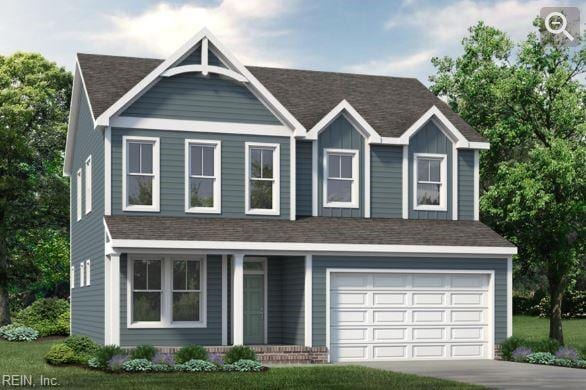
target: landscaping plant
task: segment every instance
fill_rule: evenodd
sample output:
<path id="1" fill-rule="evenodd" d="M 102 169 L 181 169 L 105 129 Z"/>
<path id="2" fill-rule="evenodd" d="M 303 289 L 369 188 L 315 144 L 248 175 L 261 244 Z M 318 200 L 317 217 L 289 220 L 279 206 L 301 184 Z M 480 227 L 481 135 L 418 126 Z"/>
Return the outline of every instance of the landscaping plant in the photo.
<path id="1" fill-rule="evenodd" d="M 555 357 L 554 355 L 548 352 L 536 352 L 527 356 L 527 361 L 530 363 L 537 364 L 550 365 L 554 363 Z"/>
<path id="2" fill-rule="evenodd" d="M 518 347 L 513 351 L 511 356 L 511 360 L 518 362 L 523 362 L 527 361 L 528 354 L 529 355 L 533 353 L 533 352 L 530 348 L 526 347 Z"/>
<path id="3" fill-rule="evenodd" d="M 69 335 L 69 304 L 65 299 L 45 298 L 36 301 L 26 308 L 17 313 L 14 317 L 17 323 L 28 326 L 38 331 L 40 336 L 65 335 Z"/>
<path id="4" fill-rule="evenodd" d="M 239 345 L 240 346 L 235 346 L 230 349 L 226 354 L 224 358 L 225 363 L 229 364 L 233 364 L 241 360 L 251 360 L 256 361 L 256 355 L 254 351 L 250 347 Z"/>
<path id="5" fill-rule="evenodd" d="M 145 359 L 133 359 L 125 361 L 122 365 L 122 369 L 127 372 L 147 372 L 152 370 L 153 364 L 149 360 Z"/>
<path id="6" fill-rule="evenodd" d="M 101 346 L 95 353 L 94 358 L 96 359 L 97 367 L 101 368 L 103 369 L 107 367 L 108 363 L 114 356 L 118 355 L 122 355 L 124 354 L 123 350 L 119 347 L 114 345 L 107 345 L 105 346 Z M 89 360 L 88 363 L 89 366 Z"/>
<path id="7" fill-rule="evenodd" d="M 218 370 L 218 366 L 210 361 L 204 360 L 193 359 L 184 363 L 178 364 L 174 367 L 176 371 L 187 372 L 212 372 Z"/>
<path id="8" fill-rule="evenodd" d="M 130 358 L 126 355 L 123 354 L 119 355 L 114 355 L 108 362 L 107 366 L 110 371 L 117 372 L 122 370 L 123 368 L 123 364 L 127 362 Z"/>
<path id="9" fill-rule="evenodd" d="M 158 365 L 174 366 L 176 364 L 174 355 L 169 353 L 167 353 L 157 352 L 151 360 L 152 360 L 153 364 Z"/>
<path id="10" fill-rule="evenodd" d="M 555 355 L 556 359 L 561 359 L 565 360 L 576 361 L 580 359 L 580 355 L 577 350 L 571 347 L 561 347 L 556 351 Z"/>
<path id="11" fill-rule="evenodd" d="M 156 350 L 154 346 L 150 345 L 140 345 L 131 351 L 130 358 L 134 360 L 135 359 L 145 359 L 151 361 L 154 357 L 156 353 Z"/>
<path id="12" fill-rule="evenodd" d="M 242 359 L 234 363 L 235 371 L 244 372 L 257 372 L 262 370 L 262 364 L 255 360 Z"/>
<path id="13" fill-rule="evenodd" d="M 201 346 L 197 345 L 189 345 L 183 347 L 176 353 L 175 358 L 176 362 L 180 364 L 187 362 L 191 360 L 208 360 L 208 353 L 206 349 Z"/>
<path id="14" fill-rule="evenodd" d="M 76 356 L 74 350 L 65 344 L 63 343 L 59 343 L 53 345 L 49 350 L 45 356 L 45 360 L 52 365 L 59 365 L 75 363 L 76 361 Z"/>
<path id="15" fill-rule="evenodd" d="M 37 331 L 29 327 L 23 326 L 16 324 L 10 324 L 0 328 L 0 336 L 8 341 L 32 341 L 37 339 L 39 335 Z"/>

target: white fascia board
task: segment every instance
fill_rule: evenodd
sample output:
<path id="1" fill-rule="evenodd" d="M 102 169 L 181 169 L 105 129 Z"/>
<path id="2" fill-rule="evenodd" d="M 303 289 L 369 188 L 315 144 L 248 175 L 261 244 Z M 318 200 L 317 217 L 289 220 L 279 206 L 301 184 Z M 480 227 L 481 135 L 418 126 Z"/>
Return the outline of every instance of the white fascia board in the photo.
<path id="1" fill-rule="evenodd" d="M 471 149 L 488 150 L 490 149 L 490 143 L 486 142 L 469 142 L 469 146 L 467 146 Z"/>
<path id="2" fill-rule="evenodd" d="M 312 128 L 306 135 L 306 139 L 312 140 L 316 140 L 321 132 L 326 129 L 328 125 L 334 121 L 339 115 L 344 114 L 345 118 L 350 121 L 353 126 L 367 139 L 369 143 L 381 143 L 382 138 L 358 112 L 353 108 L 349 102 L 344 99 L 330 111 L 316 124 Z"/>
<path id="3" fill-rule="evenodd" d="M 331 252 L 395 253 L 435 254 L 508 255 L 517 254 L 517 247 L 456 246 L 403 245 L 348 244 L 297 243 L 277 242 L 250 242 L 228 241 L 198 241 L 176 240 L 148 240 L 116 239 L 111 242 L 114 249 L 136 248 L 149 249 L 167 248 L 172 249 L 215 250 L 246 251 L 250 250 L 269 251 L 284 251 L 310 253 Z"/>
<path id="4" fill-rule="evenodd" d="M 188 73 L 202 73 L 204 76 L 210 73 L 219 74 L 235 80 L 239 82 L 245 83 L 249 81 L 241 75 L 229 69 L 224 68 L 216 66 L 204 65 L 184 65 L 182 66 L 174 67 L 163 72 L 161 76 L 164 77 L 171 77 L 179 74 Z"/>
<path id="5" fill-rule="evenodd" d="M 283 125 L 249 124 L 243 123 L 223 122 L 201 121 L 138 117 L 116 116 L 110 120 L 110 126 L 113 127 L 167 131 L 180 131 L 197 132 L 237 134 L 291 137 L 291 130 Z"/>

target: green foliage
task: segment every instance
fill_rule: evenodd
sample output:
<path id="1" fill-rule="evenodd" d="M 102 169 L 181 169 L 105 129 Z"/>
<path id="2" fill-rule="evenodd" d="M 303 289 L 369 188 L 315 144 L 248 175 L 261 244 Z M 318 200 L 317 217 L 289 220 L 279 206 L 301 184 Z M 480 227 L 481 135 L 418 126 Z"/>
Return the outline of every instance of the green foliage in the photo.
<path id="1" fill-rule="evenodd" d="M 557 340 L 551 339 L 546 339 L 535 341 L 527 340 L 516 336 L 512 336 L 506 340 L 501 345 L 501 354 L 504 360 L 513 360 L 513 356 L 514 352 L 523 348 L 527 348 L 533 351 L 554 354 L 560 349 L 560 344 Z"/>
<path id="2" fill-rule="evenodd" d="M 174 366 L 166 365 L 168 364 L 158 363 L 153 363 L 152 366 L 152 371 L 157 372 L 170 372 L 174 370 Z"/>
<path id="3" fill-rule="evenodd" d="M 123 350 L 119 346 L 113 345 L 100 346 L 96 352 L 95 351 L 94 357 L 97 361 L 98 367 L 103 369 L 107 368 L 109 362 L 113 356 L 120 355 L 124 355 Z"/>
<path id="4" fill-rule="evenodd" d="M 23 326 L 16 324 L 11 324 L 1 327 L 0 328 L 0 336 L 8 341 L 32 341 L 37 339 L 39 335 L 37 331 L 29 327 Z"/>
<path id="5" fill-rule="evenodd" d="M 176 364 L 175 369 L 176 371 L 185 372 L 212 372 L 218 370 L 218 366 L 213 363 L 206 360 L 192 359 L 184 363 Z"/>
<path id="6" fill-rule="evenodd" d="M 586 314 L 586 291 L 579 291 L 571 290 L 565 294 L 562 303 L 562 318 L 583 318 Z M 550 297 L 546 296 L 541 299 L 534 309 L 540 317 L 549 317 L 551 310 Z"/>
<path id="7" fill-rule="evenodd" d="M 520 347 L 526 347 L 526 340 L 515 336 L 510 337 L 501 344 L 501 355 L 504 360 L 512 360 L 512 353 Z"/>
<path id="8" fill-rule="evenodd" d="M 224 358 L 225 363 L 229 364 L 233 364 L 240 360 L 256 360 L 256 355 L 254 351 L 250 347 L 239 345 L 231 348 L 226 354 Z"/>
<path id="9" fill-rule="evenodd" d="M 41 336 L 60 335 L 69 335 L 69 303 L 63 299 L 47 298 L 38 300 L 15 315 L 15 321 L 24 325 L 29 326 L 38 331 Z"/>
<path id="10" fill-rule="evenodd" d="M 59 365 L 75 363 L 76 359 L 75 352 L 68 346 L 63 343 L 59 343 L 53 345 L 50 349 L 45 356 L 45 360 L 52 365 Z"/>
<path id="11" fill-rule="evenodd" d="M 71 348 L 74 351 L 76 363 L 83 364 L 87 364 L 89 360 L 97 351 L 100 347 L 93 340 L 86 336 L 78 335 L 73 335 L 64 340 L 64 344 Z"/>
<path id="12" fill-rule="evenodd" d="M 180 364 L 187 362 L 191 360 L 208 360 L 208 353 L 206 349 L 201 346 L 197 345 L 189 345 L 183 347 L 175 354 L 175 358 L 176 362 Z"/>
<path id="13" fill-rule="evenodd" d="M 116 372 L 121 371 L 123 370 L 123 366 L 129 359 L 130 358 L 126 355 L 114 355 L 108 362 L 108 369 L 111 371 Z"/>
<path id="14" fill-rule="evenodd" d="M 130 355 L 132 360 L 139 359 L 146 359 L 150 361 L 152 360 L 156 353 L 156 350 L 154 346 L 150 345 L 139 345 L 134 349 L 132 350 Z"/>
<path id="15" fill-rule="evenodd" d="M 536 352 L 527 356 L 527 362 L 534 364 L 540 364 L 549 365 L 553 364 L 555 360 L 555 356 L 552 354 L 548 352 Z"/>
<path id="16" fill-rule="evenodd" d="M 100 364 L 99 360 L 95 357 L 90 357 L 92 358 L 88 359 L 87 364 L 90 368 L 96 368 L 96 369 L 101 367 Z"/>
<path id="17" fill-rule="evenodd" d="M 255 360 L 251 360 L 243 359 L 234 363 L 235 370 L 241 372 L 257 372 L 262 370 L 262 364 Z"/>
<path id="18" fill-rule="evenodd" d="M 122 364 L 122 370 L 129 372 L 147 372 L 152 370 L 153 364 L 149 360 L 145 359 L 133 359 L 127 361 Z"/>

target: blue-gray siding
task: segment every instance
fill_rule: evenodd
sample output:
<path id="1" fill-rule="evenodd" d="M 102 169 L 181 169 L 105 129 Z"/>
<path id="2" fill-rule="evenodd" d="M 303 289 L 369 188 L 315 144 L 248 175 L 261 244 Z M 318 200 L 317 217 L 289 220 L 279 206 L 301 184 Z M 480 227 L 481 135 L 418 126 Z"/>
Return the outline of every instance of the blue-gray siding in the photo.
<path id="1" fill-rule="evenodd" d="M 474 220 L 474 157 L 475 153 L 474 150 L 460 149 L 458 152 L 458 219 L 467 220 Z"/>
<path id="2" fill-rule="evenodd" d="M 364 198 L 364 138 L 343 116 L 339 116 L 319 135 L 318 144 L 318 210 L 319 216 L 338 217 L 364 217 Z M 324 150 L 329 148 L 340 149 L 354 149 L 359 151 L 359 199 L 359 208 L 332 208 L 324 207 L 323 196 L 324 189 L 323 182 L 324 168 L 323 164 L 324 158 Z"/>
<path id="3" fill-rule="evenodd" d="M 313 296 L 312 300 L 313 304 L 312 310 L 313 318 L 313 346 L 326 346 L 326 270 L 333 268 L 388 269 L 463 270 L 495 270 L 495 280 L 494 284 L 495 294 L 495 342 L 500 343 L 506 339 L 507 327 L 507 288 L 506 283 L 507 263 L 506 259 L 470 258 L 415 258 L 393 257 L 355 257 L 313 256 Z"/>
<path id="4" fill-rule="evenodd" d="M 127 324 L 127 255 L 121 256 L 120 270 L 121 274 L 120 281 L 120 346 L 133 346 L 143 344 L 149 344 L 157 346 L 180 346 L 189 344 L 208 345 L 221 345 L 222 339 L 222 322 L 221 318 L 222 308 L 221 295 L 222 291 L 221 280 L 221 255 L 207 255 L 207 288 L 206 292 L 207 300 L 207 324 L 206 328 L 128 329 Z"/>
<path id="5" fill-rule="evenodd" d="M 371 148 L 371 216 L 374 218 L 402 218 L 402 146 L 387 146 L 373 145 Z"/>
<path id="6" fill-rule="evenodd" d="M 230 217 L 234 218 L 249 217 L 245 213 L 245 142 L 255 142 L 276 143 L 280 144 L 280 216 L 263 216 L 263 218 L 289 218 L 290 208 L 290 160 L 289 156 L 290 144 L 290 139 L 286 137 L 247 136 L 230 134 L 219 134 L 125 129 L 113 128 L 112 135 L 112 214 L 179 216 L 202 217 Z M 160 137 L 160 213 L 154 213 L 126 212 L 122 211 L 122 147 L 123 135 Z M 222 157 L 222 173 L 221 178 L 222 186 L 222 214 L 203 214 L 185 213 L 185 139 L 221 140 Z"/>
<path id="7" fill-rule="evenodd" d="M 312 216 L 312 143 L 298 141 L 296 145 L 296 214 L 302 216 Z"/>
<path id="8" fill-rule="evenodd" d="M 429 121 L 416 134 L 411 137 L 409 147 L 409 218 L 416 219 L 452 219 L 452 166 L 453 162 L 452 149 L 452 143 L 444 134 L 433 122 Z M 413 197 L 413 167 L 414 153 L 434 153 L 447 155 L 447 211 L 420 211 L 414 210 Z"/>
<path id="9" fill-rule="evenodd" d="M 212 74 L 204 76 L 198 73 L 184 73 L 175 76 L 162 78 L 150 89 L 127 108 L 122 115 L 152 118 L 227 122 L 257 124 L 272 124 L 277 125 L 281 122 L 270 112 L 268 108 L 253 95 L 248 88 L 237 82 Z"/>
<path id="10" fill-rule="evenodd" d="M 70 201 L 71 211 L 71 263 L 75 268 L 75 285 L 71 292 L 72 334 L 77 334 L 89 336 L 98 343 L 104 343 L 104 318 L 105 314 L 104 301 L 104 275 L 105 235 L 103 223 L 104 197 L 104 142 L 102 134 L 93 128 L 92 118 L 88 103 L 85 98 L 86 94 L 82 90 L 77 129 L 74 146 L 71 180 L 71 197 Z M 92 210 L 89 214 L 85 215 L 85 160 L 92 155 Z M 80 263 L 87 260 L 91 260 L 91 286 L 80 287 Z M 82 168 L 82 221 L 77 221 L 76 209 L 77 187 L 77 170 Z"/>
<path id="11" fill-rule="evenodd" d="M 179 66 L 188 65 L 201 65 L 201 46 L 200 46 L 194 50 L 190 53 L 180 62 Z M 215 66 L 226 67 L 211 50 L 208 50 L 208 64 Z"/>

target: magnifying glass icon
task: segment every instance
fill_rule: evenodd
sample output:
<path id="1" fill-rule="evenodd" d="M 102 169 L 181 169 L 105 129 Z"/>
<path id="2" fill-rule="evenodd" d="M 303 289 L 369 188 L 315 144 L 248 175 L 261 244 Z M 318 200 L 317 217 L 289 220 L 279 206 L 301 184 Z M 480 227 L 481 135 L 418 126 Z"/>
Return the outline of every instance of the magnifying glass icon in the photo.
<path id="1" fill-rule="evenodd" d="M 547 31 L 555 35 L 562 33 L 566 36 L 568 40 L 573 41 L 574 37 L 566 31 L 567 21 L 566 16 L 559 12 L 552 12 L 547 15 L 545 22 L 545 26 Z"/>

